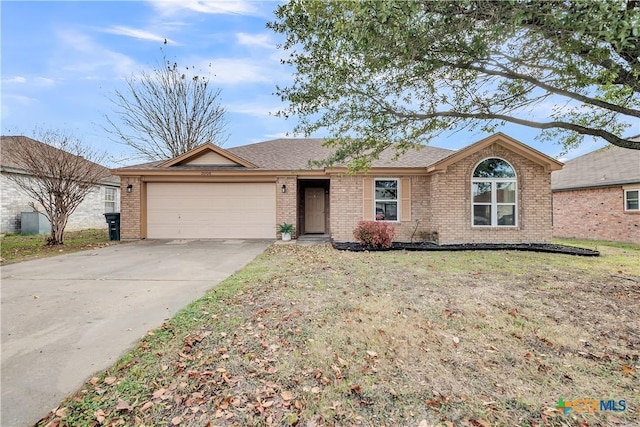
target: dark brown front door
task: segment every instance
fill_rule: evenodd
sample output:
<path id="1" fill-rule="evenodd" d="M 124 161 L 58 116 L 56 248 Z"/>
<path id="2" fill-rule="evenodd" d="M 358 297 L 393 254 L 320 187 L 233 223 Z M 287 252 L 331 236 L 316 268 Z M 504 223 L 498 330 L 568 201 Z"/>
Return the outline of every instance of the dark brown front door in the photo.
<path id="1" fill-rule="evenodd" d="M 325 233 L 325 190 L 322 188 L 305 188 L 305 232 L 310 233 Z"/>

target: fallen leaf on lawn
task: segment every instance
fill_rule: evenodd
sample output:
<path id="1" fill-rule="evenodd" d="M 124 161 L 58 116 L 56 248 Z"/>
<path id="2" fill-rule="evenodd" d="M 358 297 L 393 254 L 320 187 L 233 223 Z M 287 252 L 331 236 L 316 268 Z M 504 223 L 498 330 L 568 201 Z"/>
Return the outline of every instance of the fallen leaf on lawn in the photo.
<path id="1" fill-rule="evenodd" d="M 265 408 L 267 408 L 273 405 L 273 401 L 271 400 L 263 402 L 262 401 L 262 406 Z"/>
<path id="2" fill-rule="evenodd" d="M 352 384 L 350 387 L 350 390 L 355 393 L 357 394 L 361 394 L 361 389 L 360 385 L 356 384 Z"/>
<path id="3" fill-rule="evenodd" d="M 389 392 L 392 396 L 397 397 L 398 395 L 398 393 L 394 390 L 396 389 L 391 388 L 390 387 Z"/>
<path id="4" fill-rule="evenodd" d="M 108 385 L 111 385 L 116 382 L 117 378 L 115 377 L 108 377 L 104 379 L 104 383 Z"/>
<path id="5" fill-rule="evenodd" d="M 95 417 L 98 422 L 98 423 L 102 424 L 105 420 L 106 419 L 106 415 L 104 411 L 101 409 L 98 410 L 94 412 L 94 414 Z"/>
<path id="6" fill-rule="evenodd" d="M 419 422 L 418 427 L 429 427 L 429 425 L 426 420 L 425 421 L 424 419 Z"/>
<path id="7" fill-rule="evenodd" d="M 622 370 L 626 373 L 630 375 L 634 375 L 637 373 L 636 370 L 635 370 L 629 366 L 625 365 L 622 365 Z"/>
<path id="8" fill-rule="evenodd" d="M 314 394 L 316 394 L 320 393 L 320 388 L 316 386 L 311 388 L 311 392 Z"/>
<path id="9" fill-rule="evenodd" d="M 453 338 L 453 342 L 456 344 L 458 344 L 460 341 L 459 337 L 455 336 Z"/>
<path id="10" fill-rule="evenodd" d="M 514 317 L 516 317 L 517 313 L 517 310 L 515 309 L 513 309 L 509 311 L 508 314 Z"/>
<path id="11" fill-rule="evenodd" d="M 164 388 L 162 388 L 155 391 L 152 396 L 154 398 L 159 398 L 163 396 L 166 392 L 167 390 Z"/>
<path id="12" fill-rule="evenodd" d="M 490 427 L 489 421 L 477 419 L 473 419 L 471 420 L 470 421 L 470 425 L 474 427 Z"/>
<path id="13" fill-rule="evenodd" d="M 89 381 L 92 385 L 96 385 L 99 381 L 99 378 L 97 377 L 92 377 L 90 381 Z"/>
<path id="14" fill-rule="evenodd" d="M 378 353 L 374 351 L 369 351 L 371 350 L 367 351 L 366 350 L 367 355 L 373 358 L 374 358 L 378 357 Z"/>
<path id="15" fill-rule="evenodd" d="M 68 410 L 68 408 L 66 407 L 58 409 L 55 412 L 55 414 L 57 417 L 64 418 Z"/>
<path id="16" fill-rule="evenodd" d="M 182 417 L 178 416 L 175 416 L 171 421 L 173 426 L 178 425 L 182 422 Z"/>
<path id="17" fill-rule="evenodd" d="M 293 399 L 293 394 L 289 391 L 284 391 L 281 393 L 281 397 L 286 401 L 289 401 Z"/>
<path id="18" fill-rule="evenodd" d="M 130 405 L 125 401 L 121 399 L 120 399 L 117 404 L 116 406 L 116 410 L 123 411 L 129 411 L 133 409 L 131 405 Z"/>
<path id="19" fill-rule="evenodd" d="M 154 403 L 149 401 L 148 400 L 140 409 L 141 411 L 145 411 L 149 409 L 154 406 Z"/>

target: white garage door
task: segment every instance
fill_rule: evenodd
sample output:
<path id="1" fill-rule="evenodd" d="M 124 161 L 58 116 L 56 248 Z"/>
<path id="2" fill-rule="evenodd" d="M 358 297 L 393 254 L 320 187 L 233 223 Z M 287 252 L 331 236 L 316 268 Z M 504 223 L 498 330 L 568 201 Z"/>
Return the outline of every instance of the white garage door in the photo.
<path id="1" fill-rule="evenodd" d="M 147 237 L 163 239 L 226 238 L 264 238 L 273 239 L 276 235 L 276 219 L 275 184 L 271 183 L 147 183 Z"/>

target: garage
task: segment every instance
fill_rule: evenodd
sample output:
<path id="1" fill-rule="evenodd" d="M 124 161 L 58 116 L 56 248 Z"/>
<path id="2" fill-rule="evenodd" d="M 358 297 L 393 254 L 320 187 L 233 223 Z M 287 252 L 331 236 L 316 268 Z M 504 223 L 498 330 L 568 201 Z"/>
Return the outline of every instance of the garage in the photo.
<path id="1" fill-rule="evenodd" d="M 146 190 L 146 202 L 147 238 L 160 239 L 230 238 L 261 239 L 274 239 L 276 235 L 276 186 L 272 183 L 174 183 L 148 182 Z"/>

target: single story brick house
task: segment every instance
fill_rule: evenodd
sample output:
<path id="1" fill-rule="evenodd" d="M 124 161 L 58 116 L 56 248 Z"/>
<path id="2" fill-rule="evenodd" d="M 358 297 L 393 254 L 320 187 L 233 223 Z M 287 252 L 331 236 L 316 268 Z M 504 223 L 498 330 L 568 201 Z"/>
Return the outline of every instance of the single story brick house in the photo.
<path id="1" fill-rule="evenodd" d="M 280 139 L 226 149 L 207 143 L 174 159 L 121 168 L 111 171 L 122 178 L 121 235 L 123 239 L 277 238 L 277 224 L 292 223 L 298 235 L 323 233 L 336 241 L 353 241 L 353 231 L 360 220 L 387 221 L 396 227 L 396 241 L 429 240 L 443 244 L 473 242 L 549 242 L 552 237 L 551 172 L 562 168 L 561 163 L 501 133 L 498 133 L 457 151 L 427 146 L 409 151 L 395 160 L 393 150 L 386 150 L 368 171 L 351 175 L 345 167 L 312 167 L 308 161 L 326 158 L 331 152 L 320 139 Z"/>
<path id="2" fill-rule="evenodd" d="M 14 144 L 43 144 L 42 142 L 23 136 L 0 136 L 0 233 L 4 234 L 11 233 L 21 233 L 21 212 L 33 212 L 31 205 L 32 199 L 14 182 L 7 177 L 11 175 L 26 175 L 25 170 L 11 159 L 10 153 Z M 70 217 L 66 229 L 70 231 L 93 228 L 107 228 L 104 212 L 119 212 L 120 189 L 120 182 L 119 177 L 111 175 L 86 196 L 84 200 Z M 39 211 L 43 212 L 42 207 L 35 206 Z M 103 169 L 108 172 L 107 168 Z"/>
<path id="3" fill-rule="evenodd" d="M 574 238 L 606 240 L 625 242 L 640 243 L 640 151 L 613 146 L 609 146 L 567 161 L 563 169 L 552 173 L 554 236 Z"/>

